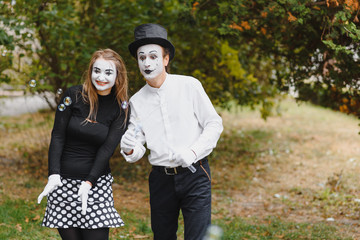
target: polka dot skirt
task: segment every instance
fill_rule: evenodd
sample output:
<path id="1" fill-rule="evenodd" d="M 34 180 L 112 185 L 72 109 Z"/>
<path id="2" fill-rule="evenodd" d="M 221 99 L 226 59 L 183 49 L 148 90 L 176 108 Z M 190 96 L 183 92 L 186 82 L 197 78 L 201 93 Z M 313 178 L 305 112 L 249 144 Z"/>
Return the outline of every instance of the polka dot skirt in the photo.
<path id="1" fill-rule="evenodd" d="M 69 228 L 74 227 L 86 229 L 107 228 L 112 228 L 124 226 L 124 223 L 114 207 L 113 194 L 111 185 L 113 181 L 111 174 L 100 176 L 94 188 L 93 186 L 89 193 L 87 212 L 85 215 L 81 214 L 81 202 L 78 197 L 73 195 L 76 195 L 81 184 L 81 180 L 78 180 L 62 178 L 63 186 L 57 188 L 49 194 L 44 218 L 42 224 L 42 226 L 53 228 Z"/>

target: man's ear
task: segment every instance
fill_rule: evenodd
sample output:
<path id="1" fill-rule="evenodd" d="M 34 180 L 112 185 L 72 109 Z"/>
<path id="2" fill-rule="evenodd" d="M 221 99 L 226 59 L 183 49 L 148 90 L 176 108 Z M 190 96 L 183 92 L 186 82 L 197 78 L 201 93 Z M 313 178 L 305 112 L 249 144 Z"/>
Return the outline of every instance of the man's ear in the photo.
<path id="1" fill-rule="evenodd" d="M 164 62 L 164 66 L 168 66 L 169 62 L 169 54 L 168 54 L 164 57 L 163 62 L 164 60 L 163 64 Z"/>

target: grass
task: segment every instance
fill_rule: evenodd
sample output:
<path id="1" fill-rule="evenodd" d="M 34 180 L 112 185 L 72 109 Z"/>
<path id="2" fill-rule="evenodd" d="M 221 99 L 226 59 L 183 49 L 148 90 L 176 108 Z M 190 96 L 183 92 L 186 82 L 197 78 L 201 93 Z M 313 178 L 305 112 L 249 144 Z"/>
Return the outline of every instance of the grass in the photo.
<path id="1" fill-rule="evenodd" d="M 213 223 L 222 227 L 224 231 L 224 239 L 360 239 L 359 197 L 360 145 L 358 120 L 354 117 L 308 104 L 297 105 L 293 100 L 286 100 L 281 105 L 282 116 L 271 116 L 265 121 L 260 118 L 259 112 L 244 108 L 221 112 L 224 123 L 224 131 L 215 150 L 209 157 L 212 171 L 213 205 L 212 211 Z M 45 198 L 40 205 L 36 205 L 36 198 L 46 184 L 47 149 L 53 120 L 53 113 L 45 111 L 37 113 L 13 117 L 0 117 L 0 139 L 2 143 L 0 150 L 0 162 L 3 166 L 0 171 L 0 218 L 5 220 L 0 225 L 0 239 L 60 239 L 56 230 L 41 227 L 41 222 L 45 207 Z M 116 208 L 126 223 L 125 227 L 110 230 L 111 239 L 152 239 L 147 178 L 151 167 L 145 158 L 134 164 L 127 164 L 117 150 L 111 161 L 112 172 L 115 180 L 113 187 Z M 178 238 L 183 240 L 183 221 L 181 217 Z M 335 221 L 326 221 L 331 217 Z"/>
<path id="2" fill-rule="evenodd" d="M 235 218 L 228 221 L 217 221 L 218 226 L 222 227 L 224 231 L 223 239 L 231 240 L 246 239 L 250 240 L 251 239 L 285 239 L 289 240 L 300 239 L 324 239 L 328 240 L 343 239 L 353 239 L 351 238 L 341 238 L 336 234 L 337 228 L 329 226 L 323 223 L 312 224 L 306 223 L 285 222 L 275 217 L 266 217 L 262 222 L 257 219 L 249 219 L 245 220 L 241 218 Z"/>

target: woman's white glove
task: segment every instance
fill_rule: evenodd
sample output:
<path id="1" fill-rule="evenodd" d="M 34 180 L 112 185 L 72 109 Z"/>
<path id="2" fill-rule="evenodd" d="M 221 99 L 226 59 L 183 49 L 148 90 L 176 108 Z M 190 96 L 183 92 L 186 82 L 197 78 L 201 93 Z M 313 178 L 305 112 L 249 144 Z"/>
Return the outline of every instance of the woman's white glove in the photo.
<path id="1" fill-rule="evenodd" d="M 84 216 L 86 213 L 87 207 L 87 203 L 89 192 L 92 186 L 88 183 L 84 181 L 82 181 L 78 191 L 77 195 L 82 203 L 82 210 L 81 212 Z"/>
<path id="2" fill-rule="evenodd" d="M 184 168 L 188 167 L 193 164 L 196 159 L 196 156 L 194 152 L 190 149 L 186 149 L 186 150 L 181 151 L 177 153 L 175 153 L 174 159 L 175 163 L 182 166 Z"/>
<path id="3" fill-rule="evenodd" d="M 135 149 L 137 141 L 136 140 L 135 134 L 136 134 L 134 129 L 128 129 L 122 137 L 121 139 L 120 146 L 123 151 L 127 154 L 129 154 Z"/>
<path id="4" fill-rule="evenodd" d="M 45 187 L 43 191 L 38 197 L 38 204 L 42 203 L 41 202 L 43 197 L 48 195 L 50 193 L 56 188 L 63 185 L 61 181 L 60 175 L 58 174 L 53 174 L 48 177 L 48 182 Z"/>

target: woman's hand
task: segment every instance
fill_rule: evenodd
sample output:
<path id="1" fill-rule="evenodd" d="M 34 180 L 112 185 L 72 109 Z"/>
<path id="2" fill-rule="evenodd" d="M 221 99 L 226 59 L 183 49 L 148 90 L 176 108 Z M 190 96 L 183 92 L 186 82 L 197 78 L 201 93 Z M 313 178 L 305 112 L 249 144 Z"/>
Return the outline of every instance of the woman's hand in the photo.
<path id="1" fill-rule="evenodd" d="M 47 185 L 45 187 L 43 191 L 38 197 L 38 204 L 40 204 L 42 200 L 43 197 L 46 196 L 56 188 L 63 185 L 61 181 L 60 175 L 58 174 L 53 174 L 49 176 Z"/>
<path id="2" fill-rule="evenodd" d="M 92 186 L 91 182 L 87 181 L 82 181 L 78 191 L 77 196 L 81 198 L 80 199 L 82 203 L 82 210 L 81 212 L 84 216 L 86 213 L 87 207 L 87 203 L 89 192 Z"/>

